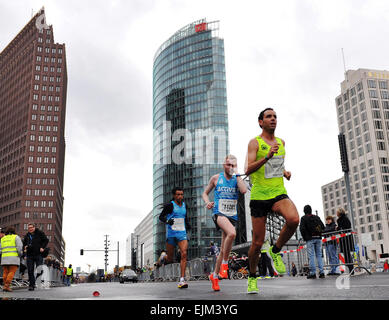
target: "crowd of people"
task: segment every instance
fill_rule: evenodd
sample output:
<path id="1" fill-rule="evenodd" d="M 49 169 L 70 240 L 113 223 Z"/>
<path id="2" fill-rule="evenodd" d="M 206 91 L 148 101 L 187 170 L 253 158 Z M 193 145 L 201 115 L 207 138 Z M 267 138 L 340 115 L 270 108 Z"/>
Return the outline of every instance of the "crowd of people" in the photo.
<path id="1" fill-rule="evenodd" d="M 337 217 L 336 222 L 334 216 L 327 216 L 325 226 L 318 215 L 313 215 L 311 206 L 307 204 L 304 208 L 304 215 L 301 219 L 300 226 L 300 231 L 303 238 L 306 242 L 309 264 L 309 273 L 307 276 L 308 279 L 316 279 L 316 262 L 319 270 L 319 278 L 325 278 L 322 253 L 323 242 L 322 244 L 323 235 L 327 236 L 331 236 L 337 233 L 351 231 L 351 223 L 346 214 L 344 208 L 339 208 L 336 213 Z M 325 244 L 327 251 L 329 263 L 331 269 L 328 275 L 340 275 L 338 268 L 340 263 L 339 259 L 338 252 L 342 253 L 344 257 L 344 264 L 348 267 L 350 274 L 353 269 L 353 258 L 351 253 L 355 250 L 353 235 L 348 235 L 339 239 L 339 244 L 336 239 L 326 241 Z"/>
<path id="2" fill-rule="evenodd" d="M 34 291 L 36 287 L 36 279 L 40 277 L 44 272 L 42 267 L 38 273 L 37 271 L 39 267 L 44 265 L 60 271 L 61 277 L 63 282 L 69 285 L 73 274 L 71 265 L 66 269 L 56 258 L 49 254 L 49 248 L 47 247 L 49 240 L 43 231 L 37 228 L 34 223 L 29 223 L 27 227 L 27 232 L 23 238 L 16 234 L 15 228 L 12 226 L 5 228 L 0 228 L 0 259 L 3 272 L 2 280 L 3 282 L 3 291 L 8 292 L 12 292 L 11 284 L 18 269 L 22 278 L 27 270 L 28 275 L 29 291 Z"/>

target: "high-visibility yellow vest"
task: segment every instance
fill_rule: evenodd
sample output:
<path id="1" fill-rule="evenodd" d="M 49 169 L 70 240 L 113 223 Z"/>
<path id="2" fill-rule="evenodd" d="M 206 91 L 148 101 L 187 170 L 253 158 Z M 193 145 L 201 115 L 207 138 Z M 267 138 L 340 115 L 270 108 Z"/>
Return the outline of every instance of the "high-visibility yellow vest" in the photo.
<path id="1" fill-rule="evenodd" d="M 276 137 L 277 142 L 279 145 L 279 151 L 261 167 L 250 175 L 253 186 L 252 185 L 250 200 L 266 200 L 274 198 L 282 194 L 288 194 L 284 186 L 283 175 L 284 167 L 285 149 L 281 139 Z M 259 146 L 256 157 L 256 161 L 266 156 L 271 148 L 260 136 L 256 137 Z"/>
<path id="2" fill-rule="evenodd" d="M 2 258 L 5 257 L 18 257 L 18 255 L 16 243 L 16 239 L 17 235 L 11 234 L 9 235 L 7 235 L 1 238 Z"/>
<path id="3" fill-rule="evenodd" d="M 74 269 L 70 268 L 67 268 L 66 275 L 71 276 L 72 274 L 72 270 Z"/>

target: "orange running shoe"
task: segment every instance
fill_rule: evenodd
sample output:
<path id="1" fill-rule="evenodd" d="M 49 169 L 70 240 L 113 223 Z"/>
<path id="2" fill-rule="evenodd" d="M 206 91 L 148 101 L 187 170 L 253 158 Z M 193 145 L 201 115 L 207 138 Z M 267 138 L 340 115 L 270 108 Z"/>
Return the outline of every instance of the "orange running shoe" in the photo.
<path id="1" fill-rule="evenodd" d="M 219 278 L 222 279 L 228 279 L 228 264 L 221 264 L 220 270 L 219 273 Z"/>
<path id="2" fill-rule="evenodd" d="M 215 291 L 220 291 L 220 290 L 219 283 L 218 285 L 219 280 L 218 278 L 214 278 L 213 273 L 209 276 L 209 279 L 212 283 L 212 289 Z"/>

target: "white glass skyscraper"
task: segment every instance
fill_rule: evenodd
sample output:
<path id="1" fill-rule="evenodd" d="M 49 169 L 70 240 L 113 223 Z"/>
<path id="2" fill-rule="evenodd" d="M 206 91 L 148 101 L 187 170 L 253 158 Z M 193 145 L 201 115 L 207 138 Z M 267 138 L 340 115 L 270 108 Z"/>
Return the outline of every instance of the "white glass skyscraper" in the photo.
<path id="1" fill-rule="evenodd" d="M 155 258 L 165 245 L 165 227 L 158 219 L 161 204 L 169 202 L 172 198 L 171 190 L 175 187 L 182 187 L 184 191 L 184 199 L 188 208 L 187 214 L 192 227 L 188 253 L 189 259 L 205 255 L 211 241 L 220 242 L 220 232 L 216 232 L 211 216 L 211 211 L 205 209 L 201 195 L 211 176 L 221 171 L 224 158 L 229 151 L 227 105 L 224 54 L 224 41 L 219 36 L 219 21 L 209 22 L 203 19 L 194 22 L 180 29 L 161 45 L 155 54 L 153 68 L 153 127 L 154 131 L 153 160 L 153 218 Z"/>

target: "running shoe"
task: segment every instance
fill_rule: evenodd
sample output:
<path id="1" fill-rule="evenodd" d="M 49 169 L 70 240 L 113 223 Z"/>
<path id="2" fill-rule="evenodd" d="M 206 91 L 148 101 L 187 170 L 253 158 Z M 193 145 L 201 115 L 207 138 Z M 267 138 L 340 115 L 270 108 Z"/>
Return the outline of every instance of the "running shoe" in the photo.
<path id="1" fill-rule="evenodd" d="M 256 278 L 260 280 L 264 278 L 262 276 L 258 276 L 260 277 L 258 277 Z"/>
<path id="2" fill-rule="evenodd" d="M 209 280 L 211 281 L 212 285 L 212 289 L 215 291 L 220 291 L 220 290 L 219 283 L 218 285 L 219 280 L 216 276 L 216 278 L 214 278 L 213 273 L 209 276 Z"/>
<path id="3" fill-rule="evenodd" d="M 247 293 L 250 294 L 257 294 L 259 291 L 257 285 L 257 278 L 255 277 L 248 277 L 248 284 Z"/>
<path id="4" fill-rule="evenodd" d="M 271 246 L 268 251 L 268 254 L 271 259 L 273 268 L 274 269 L 276 270 L 278 274 L 284 274 L 286 273 L 286 269 L 284 264 L 282 260 L 282 257 L 280 253 L 274 253 L 272 252 L 273 246 Z"/>
<path id="5" fill-rule="evenodd" d="M 219 279 L 228 279 L 228 264 L 221 264 L 220 270 L 219 273 Z"/>
<path id="6" fill-rule="evenodd" d="M 177 287 L 180 289 L 187 288 L 188 288 L 188 284 L 184 281 L 180 281 L 182 282 L 179 282 Z"/>

